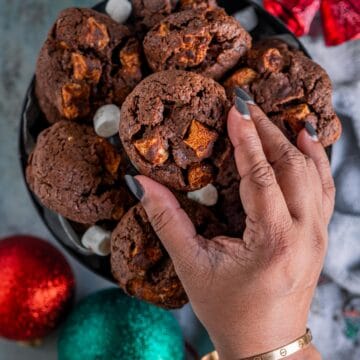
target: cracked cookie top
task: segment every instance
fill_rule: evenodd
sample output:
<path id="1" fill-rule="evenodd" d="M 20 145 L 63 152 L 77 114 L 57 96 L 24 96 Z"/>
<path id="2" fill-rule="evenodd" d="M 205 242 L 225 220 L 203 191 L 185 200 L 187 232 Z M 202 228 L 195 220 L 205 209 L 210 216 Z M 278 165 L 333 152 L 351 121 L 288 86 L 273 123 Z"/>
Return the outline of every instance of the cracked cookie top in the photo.
<path id="1" fill-rule="evenodd" d="M 112 233 L 111 244 L 111 266 L 113 275 L 124 291 L 130 295 L 169 309 L 182 307 L 189 300 L 176 273 L 172 261 L 152 227 L 146 214 L 141 204 L 137 204 L 126 213 Z M 179 196 L 178 200 L 192 221 L 199 234 L 203 235 L 207 240 L 224 233 L 224 227 L 218 221 L 209 209 L 190 200 L 183 196 Z"/>
<path id="2" fill-rule="evenodd" d="M 229 155 L 229 141 L 226 135 L 226 120 L 229 104 L 223 87 L 211 79 L 193 73 L 173 70 L 156 73 L 148 77 L 140 83 L 128 97 L 124 103 L 121 111 L 120 136 L 124 147 L 134 166 L 142 173 L 176 190 L 189 191 L 198 189 L 212 182 L 225 158 Z"/>
<path id="3" fill-rule="evenodd" d="M 297 135 L 304 126 L 304 122 L 308 121 L 313 125 L 317 132 L 320 140 L 325 147 L 331 145 L 341 136 L 341 124 L 332 106 L 332 88 L 330 79 L 324 69 L 306 56 L 300 51 L 293 49 L 283 41 L 275 39 L 267 39 L 258 43 L 248 52 L 246 65 L 236 70 L 224 83 L 228 95 L 232 98 L 234 86 L 239 86 L 250 93 L 256 102 L 269 117 L 285 134 L 291 141 L 296 142 Z"/>
<path id="4" fill-rule="evenodd" d="M 39 54 L 36 71 L 36 93 L 41 108 L 49 122 L 53 123 L 62 119 L 72 120 L 83 119 L 90 119 L 96 109 L 105 104 L 112 103 L 120 106 L 127 96 L 142 77 L 141 66 L 140 45 L 126 26 L 118 24 L 109 17 L 90 9 L 70 8 L 61 12 L 49 34 Z"/>
<path id="5" fill-rule="evenodd" d="M 236 65 L 239 60 L 251 46 L 251 37 L 235 18 L 228 16 L 222 8 L 188 9 L 187 10 L 172 14 L 151 29 L 146 36 L 143 43 L 145 55 L 152 70 L 159 71 L 173 69 L 192 71 L 217 80 L 221 78 L 226 72 Z"/>
<path id="6" fill-rule="evenodd" d="M 105 139 L 98 137 L 90 126 L 67 121 L 60 121 L 44 131 L 39 135 L 35 149 L 29 158 L 26 173 L 27 182 L 32 190 L 44 205 L 50 209 L 73 221 L 86 224 L 92 224 L 100 220 L 119 220 L 129 206 L 130 198 L 121 179 L 124 166 L 122 157 L 110 143 Z"/>

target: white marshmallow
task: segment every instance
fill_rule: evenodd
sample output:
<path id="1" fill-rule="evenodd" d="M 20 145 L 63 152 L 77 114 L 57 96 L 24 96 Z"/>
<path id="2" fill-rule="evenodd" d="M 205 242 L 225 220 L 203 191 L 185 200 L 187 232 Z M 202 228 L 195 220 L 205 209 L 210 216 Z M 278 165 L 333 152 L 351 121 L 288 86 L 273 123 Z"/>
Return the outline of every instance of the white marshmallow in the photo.
<path id="1" fill-rule="evenodd" d="M 102 137 L 106 138 L 110 137 L 114 135 L 118 132 L 119 128 L 120 116 L 120 108 L 113 104 L 109 104 L 101 107 L 97 110 L 94 116 L 93 121 L 94 129 L 97 134 Z"/>
<path id="2" fill-rule="evenodd" d="M 106 13 L 114 20 L 119 23 L 125 23 L 126 21 L 129 17 L 132 11 L 132 4 L 127 0 L 108 0 L 108 1 L 105 8 Z"/>
<path id="3" fill-rule="evenodd" d="M 256 13 L 253 7 L 249 6 L 245 8 L 238 12 L 233 15 L 248 32 L 249 32 L 255 29 L 258 24 L 258 18 Z"/>
<path id="4" fill-rule="evenodd" d="M 106 256 L 110 254 L 110 246 L 111 232 L 104 229 L 96 225 L 94 225 L 87 229 L 81 238 L 81 242 L 84 247 L 91 250 L 95 254 L 102 256 Z"/>
<path id="5" fill-rule="evenodd" d="M 216 204 L 218 200 L 218 192 L 215 186 L 211 184 L 208 184 L 208 185 L 198 190 L 191 192 L 190 191 L 187 195 L 188 198 L 206 206 L 212 206 Z"/>

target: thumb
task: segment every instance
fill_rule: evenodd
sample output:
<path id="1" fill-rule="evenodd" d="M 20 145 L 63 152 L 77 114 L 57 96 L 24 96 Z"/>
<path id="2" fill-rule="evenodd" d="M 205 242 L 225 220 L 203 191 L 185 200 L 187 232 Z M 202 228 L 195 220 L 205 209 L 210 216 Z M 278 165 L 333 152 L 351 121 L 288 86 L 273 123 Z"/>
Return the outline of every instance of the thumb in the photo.
<path id="1" fill-rule="evenodd" d="M 125 179 L 129 188 L 133 193 L 141 202 L 145 210 L 154 230 L 157 234 L 176 266 L 185 265 L 184 262 L 191 265 L 195 247 L 199 246 L 197 240 L 198 236 L 195 228 L 192 222 L 181 206 L 176 198 L 169 189 L 147 177 L 141 175 L 134 177 L 126 174 Z"/>

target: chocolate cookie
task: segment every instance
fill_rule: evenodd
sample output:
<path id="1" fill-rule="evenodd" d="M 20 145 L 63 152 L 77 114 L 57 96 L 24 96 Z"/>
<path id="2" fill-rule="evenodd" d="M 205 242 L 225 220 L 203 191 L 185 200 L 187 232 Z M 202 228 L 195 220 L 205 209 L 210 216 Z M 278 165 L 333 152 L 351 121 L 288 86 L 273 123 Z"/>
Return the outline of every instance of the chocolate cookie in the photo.
<path id="1" fill-rule="evenodd" d="M 220 166 L 229 153 L 229 141 L 226 135 L 226 121 L 229 105 L 225 92 L 221 85 L 210 79 L 194 73 L 173 70 L 153 74 L 141 82 L 127 98 L 122 107 L 120 127 L 120 136 L 124 147 L 131 161 L 140 172 L 174 189 L 185 191 L 190 191 L 198 189 L 212 182 Z"/>
<path id="2" fill-rule="evenodd" d="M 220 79 L 225 73 L 236 65 L 239 60 L 251 46 L 251 37 L 235 18 L 228 16 L 224 10 L 219 8 L 206 8 L 208 9 L 187 10 L 172 14 L 166 18 L 148 32 L 143 42 L 145 54 L 149 64 L 153 71 L 158 71 L 170 69 L 176 69 L 193 71 L 215 79 Z"/>
<path id="3" fill-rule="evenodd" d="M 217 1 L 215 0 L 179 0 L 179 6 L 180 10 L 199 9 L 204 9 L 218 7 Z"/>
<path id="4" fill-rule="evenodd" d="M 270 118 L 285 134 L 291 141 L 296 142 L 297 135 L 304 126 L 304 122 L 308 121 L 313 125 L 317 132 L 320 140 L 325 147 L 335 143 L 341 133 L 341 123 L 334 111 L 332 104 L 332 88 L 330 79 L 324 69 L 307 57 L 300 51 L 292 48 L 284 42 L 276 39 L 262 41 L 255 45 L 247 55 L 247 66 L 237 70 L 223 83 L 231 97 L 235 86 L 239 86 L 250 93 L 256 102 Z"/>
<path id="5" fill-rule="evenodd" d="M 60 121 L 45 130 L 39 135 L 35 149 L 29 158 L 26 173 L 27 181 L 30 187 L 44 205 L 50 209 L 73 221 L 86 224 L 93 224 L 100 220 L 119 220 L 129 206 L 129 196 L 121 179 L 123 165 L 121 156 L 111 144 L 104 139 L 96 136 L 92 127 L 68 121 Z"/>
<path id="6" fill-rule="evenodd" d="M 121 220 L 113 232 L 111 240 L 111 266 L 113 275 L 123 290 L 128 294 L 168 309 L 179 308 L 189 301 L 176 273 L 172 262 L 153 229 L 142 206 L 138 204 L 130 209 Z M 193 221 L 198 231 L 208 239 L 223 233 L 223 227 L 218 222 L 210 210 L 181 196 L 181 205 Z"/>
<path id="7" fill-rule="evenodd" d="M 146 30 L 151 28 L 172 13 L 176 6 L 177 0 L 132 0 L 133 10 L 133 16 L 136 27 L 139 31 Z"/>
<path id="8" fill-rule="evenodd" d="M 217 204 L 215 206 L 215 211 L 219 218 L 226 226 L 226 230 L 225 235 L 233 237 L 242 237 L 245 227 L 246 216 L 242 204 L 239 193 L 240 181 L 240 177 L 236 167 L 235 161 L 232 155 L 223 165 L 220 170 L 214 184 L 218 191 L 219 196 Z"/>
<path id="9" fill-rule="evenodd" d="M 140 45 L 127 27 L 117 23 L 107 16 L 90 9 L 69 8 L 61 12 L 49 34 L 39 54 L 36 71 L 36 93 L 41 108 L 49 122 L 53 123 L 62 119 L 72 120 L 81 119 L 90 119 L 96 109 L 105 104 L 112 103 L 120 106 L 132 89 L 142 79 L 140 52 Z"/>

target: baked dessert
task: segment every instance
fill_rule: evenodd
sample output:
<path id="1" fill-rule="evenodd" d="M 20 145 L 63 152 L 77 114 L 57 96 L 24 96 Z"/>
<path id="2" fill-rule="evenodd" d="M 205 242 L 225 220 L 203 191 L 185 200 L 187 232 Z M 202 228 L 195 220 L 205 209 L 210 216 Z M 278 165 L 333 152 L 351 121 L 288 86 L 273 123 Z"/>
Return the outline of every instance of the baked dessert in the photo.
<path id="1" fill-rule="evenodd" d="M 100 220 L 119 220 L 130 205 L 130 198 L 122 180 L 123 158 L 106 139 L 96 136 L 92 127 L 68 121 L 59 121 L 41 133 L 38 137 L 36 146 L 29 158 L 26 173 L 27 182 L 32 190 L 43 204 L 43 205 L 69 219 L 79 223 L 93 224 Z"/>
<path id="2" fill-rule="evenodd" d="M 219 220 L 226 225 L 226 230 L 224 234 L 231 237 L 241 238 L 245 229 L 245 224 L 246 216 L 242 204 L 239 191 L 240 187 L 240 177 L 236 167 L 235 161 L 232 155 L 223 165 L 220 170 L 214 184 L 218 191 L 218 201 L 215 207 L 215 213 L 219 215 Z"/>
<path id="3" fill-rule="evenodd" d="M 219 168 L 228 155 L 230 150 L 229 141 L 226 135 L 226 118 L 230 104 L 227 99 L 224 88 L 214 81 L 197 74 L 183 71 L 173 70 L 152 74 L 140 83 L 127 98 L 121 109 L 120 136 L 125 150 L 131 161 L 138 171 L 173 189 L 185 191 L 192 191 L 200 188 L 210 183 L 214 179 Z"/>
<path id="4" fill-rule="evenodd" d="M 251 37 L 235 18 L 228 16 L 222 8 L 207 8 L 205 9 L 191 9 L 171 14 L 148 32 L 143 42 L 144 50 L 149 65 L 154 72 L 163 70 L 176 69 L 196 72 L 205 76 L 218 80 L 229 70 L 235 66 L 251 45 Z"/>
<path id="5" fill-rule="evenodd" d="M 126 26 L 118 24 L 109 17 L 90 9 L 69 8 L 61 12 L 50 32 L 40 52 L 36 69 L 36 94 L 41 108 L 50 124 L 63 119 L 69 120 L 90 119 L 97 108 L 105 104 L 112 103 L 120 106 L 127 96 L 142 77 L 141 66 L 141 46 Z"/>
<path id="6" fill-rule="evenodd" d="M 284 133 L 291 141 L 296 142 L 297 135 L 304 126 L 305 121 L 310 122 L 316 130 L 320 140 L 325 147 L 332 145 L 341 135 L 341 124 L 332 106 L 332 88 L 330 79 L 324 69 L 306 56 L 300 51 L 292 48 L 283 41 L 275 39 L 268 39 L 258 43 L 248 52 L 246 64 L 237 69 L 224 83 L 228 95 L 232 98 L 235 85 L 241 87 L 252 95 L 255 101 L 271 119 Z"/>
<path id="7" fill-rule="evenodd" d="M 204 9 L 218 7 L 217 1 L 215 0 L 179 0 L 179 5 L 180 10 L 199 9 Z"/>
<path id="8" fill-rule="evenodd" d="M 146 31 L 151 28 L 172 13 L 175 8 L 177 4 L 177 0 L 132 0 L 133 11 L 132 15 L 137 29 L 141 31 Z"/>
<path id="9" fill-rule="evenodd" d="M 189 301 L 176 273 L 172 262 L 153 229 L 141 204 L 139 203 L 133 207 L 126 213 L 112 233 L 111 244 L 111 266 L 113 275 L 123 290 L 128 294 L 168 309 L 179 308 Z M 179 199 L 183 208 L 191 218 L 200 234 L 209 239 L 223 233 L 223 226 L 219 223 L 210 210 L 181 196 Z"/>

